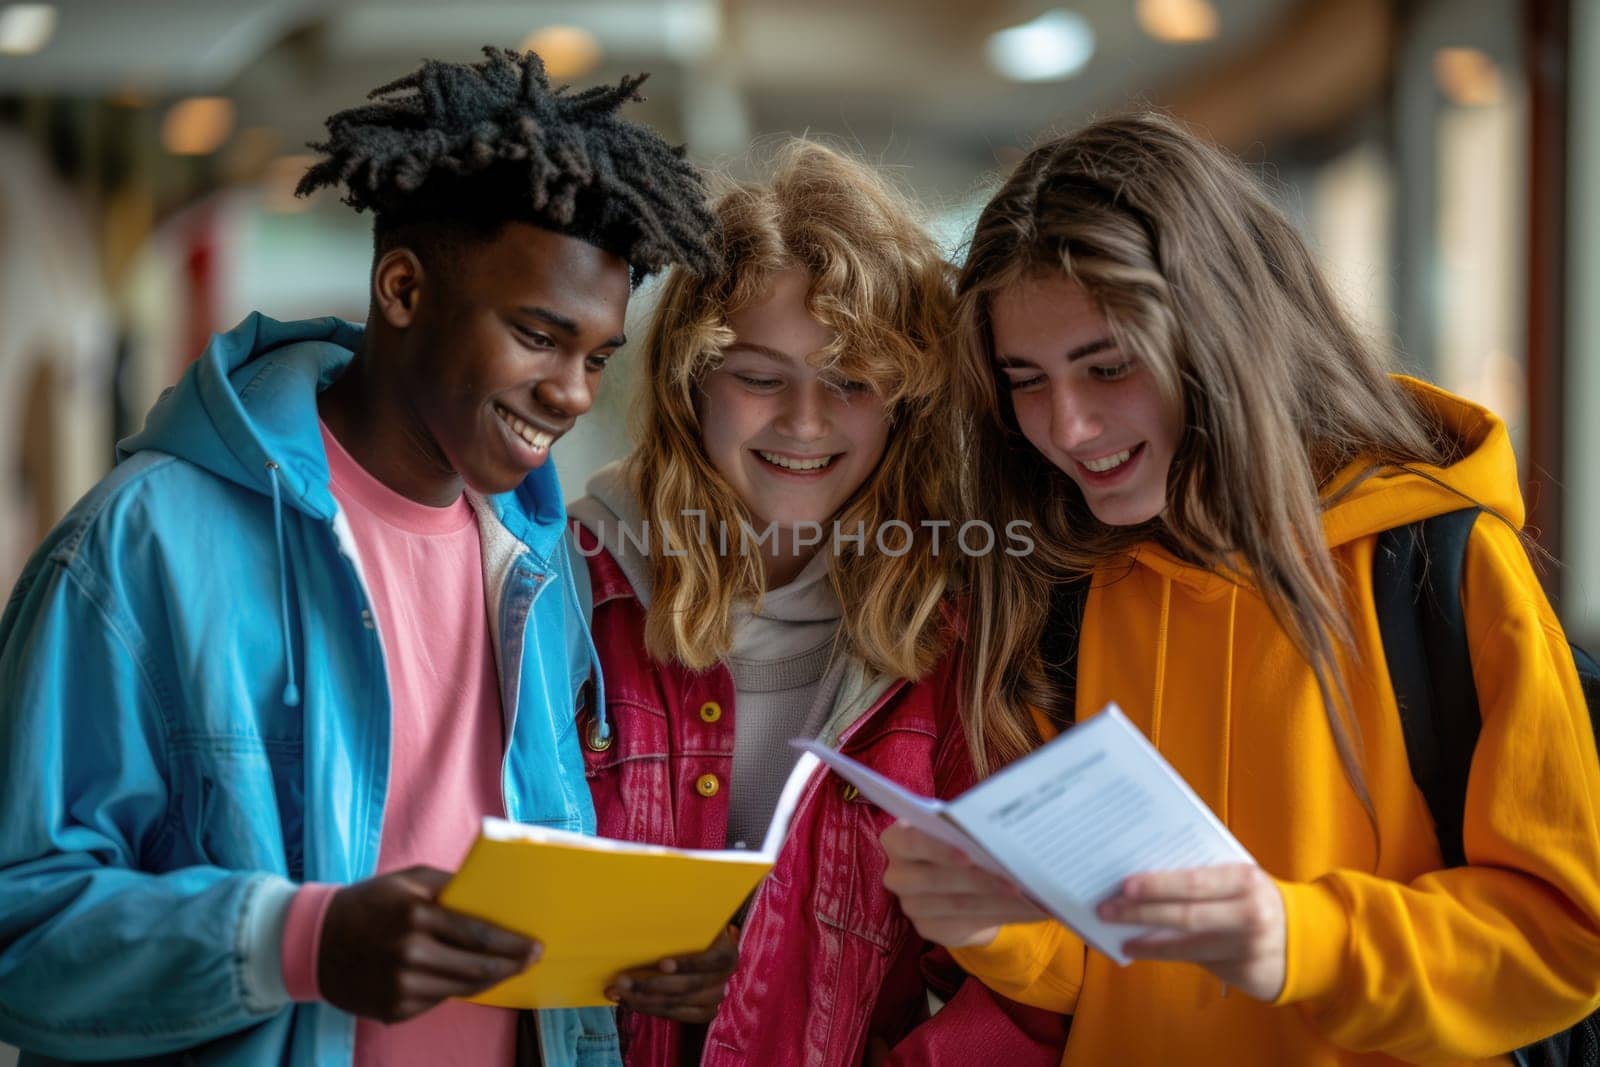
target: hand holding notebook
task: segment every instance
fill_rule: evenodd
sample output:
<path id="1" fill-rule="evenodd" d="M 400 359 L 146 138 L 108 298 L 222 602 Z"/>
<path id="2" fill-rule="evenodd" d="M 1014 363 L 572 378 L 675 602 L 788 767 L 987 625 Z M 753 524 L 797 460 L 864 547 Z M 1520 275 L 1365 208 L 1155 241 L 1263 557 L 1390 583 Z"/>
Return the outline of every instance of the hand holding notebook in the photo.
<path id="1" fill-rule="evenodd" d="M 607 1005 L 606 984 L 623 970 L 705 950 L 773 865 L 805 786 L 819 766 L 815 757 L 801 756 L 783 789 L 761 851 L 678 849 L 611 840 L 487 817 L 465 861 L 438 898 L 445 907 L 539 940 L 544 947 L 540 961 L 525 972 L 472 999 L 490 1005 L 523 1009 Z"/>

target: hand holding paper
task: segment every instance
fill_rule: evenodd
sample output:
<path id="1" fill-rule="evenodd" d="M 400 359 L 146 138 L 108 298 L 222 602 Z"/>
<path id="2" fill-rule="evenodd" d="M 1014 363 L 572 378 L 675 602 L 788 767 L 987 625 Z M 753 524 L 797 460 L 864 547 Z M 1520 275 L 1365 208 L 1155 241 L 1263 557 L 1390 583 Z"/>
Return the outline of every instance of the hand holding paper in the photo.
<path id="1" fill-rule="evenodd" d="M 924 938 L 951 948 L 989 944 L 1005 924 L 1037 921 L 1051 917 L 1026 898 L 1010 880 L 971 863 L 960 851 L 932 838 L 912 824 L 901 821 L 887 828 L 880 837 L 889 861 L 883 884 L 900 899 L 903 911 Z"/>
<path id="2" fill-rule="evenodd" d="M 1100 905 L 1101 918 L 1156 927 L 1161 933 L 1129 941 L 1122 947 L 1134 959 L 1177 960 L 1199 963 L 1226 983 L 1263 1002 L 1275 1001 L 1286 978 L 1286 915 L 1281 893 L 1273 879 L 1253 864 L 1230 865 L 1142 874 L 1128 879 L 1120 895 Z"/>
<path id="3" fill-rule="evenodd" d="M 854 784 L 873 802 L 926 835 L 964 853 L 975 865 L 1012 881 L 1046 912 L 1073 928 L 1090 944 L 1120 964 L 1130 961 L 1122 943 L 1155 932 L 1151 927 L 1098 915 L 1096 906 L 1116 895 L 1130 875 L 1224 864 L 1253 864 L 1249 854 L 1114 704 L 948 803 L 917 797 L 845 757 L 812 742 L 798 744 Z M 983 888 L 976 895 L 987 900 L 991 894 Z"/>

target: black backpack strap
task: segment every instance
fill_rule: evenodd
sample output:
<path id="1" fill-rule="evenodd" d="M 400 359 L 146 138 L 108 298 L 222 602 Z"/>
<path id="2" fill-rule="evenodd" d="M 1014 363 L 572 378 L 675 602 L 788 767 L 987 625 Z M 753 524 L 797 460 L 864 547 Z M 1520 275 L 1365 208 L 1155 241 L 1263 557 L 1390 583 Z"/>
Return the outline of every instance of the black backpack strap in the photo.
<path id="1" fill-rule="evenodd" d="M 1412 775 L 1427 803 L 1435 823 L 1442 857 L 1448 866 L 1464 866 L 1463 829 L 1467 780 L 1481 723 L 1460 596 L 1467 543 L 1480 508 L 1468 508 L 1381 533 L 1374 560 L 1373 590 L 1381 636 L 1399 709 Z M 1600 1067 L 1600 1015 L 1599 1011 L 1573 1027 L 1511 1053 L 1516 1067 Z M 1583 649 L 1571 646 L 1592 720 L 1600 728 L 1600 667 Z"/>
<path id="2" fill-rule="evenodd" d="M 1447 866 L 1464 866 L 1463 826 L 1468 777 L 1481 724 L 1460 595 L 1467 543 L 1480 508 L 1470 507 L 1381 533 L 1374 558 L 1373 591 L 1382 642 L 1399 710 L 1412 774 L 1435 822 L 1441 854 Z"/>
<path id="3" fill-rule="evenodd" d="M 1600 665 L 1590 653 L 1578 645 L 1569 642 L 1590 716 L 1596 739 L 1600 742 Z"/>

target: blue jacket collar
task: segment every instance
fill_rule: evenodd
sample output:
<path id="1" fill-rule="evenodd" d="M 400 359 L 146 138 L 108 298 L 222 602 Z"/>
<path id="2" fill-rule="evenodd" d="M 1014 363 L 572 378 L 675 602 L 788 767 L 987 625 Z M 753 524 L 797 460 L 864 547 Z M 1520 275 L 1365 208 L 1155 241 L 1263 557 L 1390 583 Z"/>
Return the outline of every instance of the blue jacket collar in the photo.
<path id="1" fill-rule="evenodd" d="M 361 343 L 363 327 L 333 317 L 284 322 L 254 312 L 232 330 L 215 336 L 199 358 L 151 410 L 143 430 L 118 444 L 118 461 L 148 449 L 177 456 L 231 482 L 271 497 L 274 462 L 282 505 L 330 521 L 337 508 L 328 487 L 329 472 L 317 422 L 316 395 L 341 375 Z M 498 520 L 542 562 L 547 560 L 564 535 L 565 511 L 554 465 L 548 462 L 530 474 L 516 490 L 488 498 Z"/>

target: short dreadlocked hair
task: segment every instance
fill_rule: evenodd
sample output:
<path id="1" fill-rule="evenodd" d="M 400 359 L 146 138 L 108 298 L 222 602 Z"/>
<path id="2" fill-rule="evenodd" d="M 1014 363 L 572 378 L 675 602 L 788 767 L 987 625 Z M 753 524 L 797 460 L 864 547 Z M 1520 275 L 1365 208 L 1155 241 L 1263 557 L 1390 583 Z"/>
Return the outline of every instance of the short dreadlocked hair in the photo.
<path id="1" fill-rule="evenodd" d="M 369 93 L 370 104 L 339 112 L 327 120 L 328 139 L 311 147 L 327 156 L 309 169 L 295 190 L 302 197 L 323 186 L 345 186 L 344 203 L 375 213 L 374 236 L 378 254 L 401 243 L 431 246 L 461 238 L 492 240 L 509 221 L 523 221 L 587 241 L 628 262 L 635 282 L 676 262 L 701 275 L 713 273 L 718 259 L 708 239 L 715 226 L 699 171 L 650 128 L 617 115 L 622 103 L 644 99 L 636 92 L 648 75 L 627 76 L 618 84 L 569 93 L 566 86 L 552 88 L 539 55 L 485 47 L 485 60 L 471 65 L 427 60 L 419 70 Z"/>

